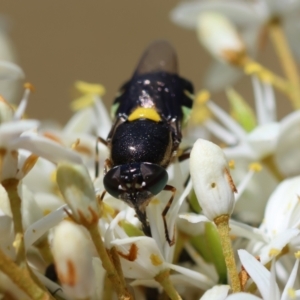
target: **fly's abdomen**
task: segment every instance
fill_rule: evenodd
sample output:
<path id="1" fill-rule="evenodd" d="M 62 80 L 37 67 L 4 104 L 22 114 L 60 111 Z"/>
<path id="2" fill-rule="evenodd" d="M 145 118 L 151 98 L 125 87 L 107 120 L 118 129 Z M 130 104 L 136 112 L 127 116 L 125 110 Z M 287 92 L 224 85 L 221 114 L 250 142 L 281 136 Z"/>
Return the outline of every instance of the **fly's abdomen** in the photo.
<path id="1" fill-rule="evenodd" d="M 130 122 L 125 122 L 118 126 L 111 141 L 111 159 L 114 165 L 118 165 L 127 164 L 131 162 L 149 162 L 157 164 L 167 165 L 170 160 L 166 161 L 166 157 L 171 157 L 171 148 L 172 143 L 171 139 L 170 126 L 165 122 L 156 122 L 145 119 L 140 119 Z"/>

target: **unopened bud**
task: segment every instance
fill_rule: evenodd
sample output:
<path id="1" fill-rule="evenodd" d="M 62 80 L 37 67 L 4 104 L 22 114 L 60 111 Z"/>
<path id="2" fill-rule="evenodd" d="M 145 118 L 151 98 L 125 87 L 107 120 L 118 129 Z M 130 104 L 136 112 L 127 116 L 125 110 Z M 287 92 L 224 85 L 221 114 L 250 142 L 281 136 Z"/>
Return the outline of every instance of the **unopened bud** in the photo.
<path id="1" fill-rule="evenodd" d="M 242 65 L 246 57 L 246 51 L 245 46 L 238 33 L 231 22 L 227 18 L 221 14 L 214 12 L 206 12 L 202 13 L 198 16 L 197 31 L 198 37 L 200 41 L 207 50 L 217 59 L 224 62 L 234 65 Z"/>
<path id="2" fill-rule="evenodd" d="M 69 206 L 72 211 L 74 219 L 80 224 L 85 225 L 89 225 L 97 223 L 99 218 L 98 209 L 94 188 L 93 184 L 89 175 L 88 171 L 85 166 L 78 164 L 73 164 L 65 162 L 58 165 L 57 171 L 57 175 L 56 179 L 61 192 L 63 195 L 65 200 Z"/>
<path id="3" fill-rule="evenodd" d="M 195 143 L 191 152 L 190 159 L 190 169 L 192 181 L 197 198 L 205 216 L 212 221 L 217 217 L 223 215 L 230 215 L 233 210 L 235 201 L 234 198 L 234 192 L 236 192 L 236 188 L 231 177 L 228 167 L 228 163 L 223 152 L 220 147 L 213 143 L 199 138 Z"/>
<path id="4" fill-rule="evenodd" d="M 93 295 L 95 287 L 95 278 L 92 260 L 92 251 L 91 253 L 92 246 L 87 236 L 84 232 L 82 227 L 74 223 L 67 221 L 62 221 L 57 227 L 54 234 L 53 243 L 53 252 L 56 272 L 66 294 L 73 299 L 87 299 Z"/>

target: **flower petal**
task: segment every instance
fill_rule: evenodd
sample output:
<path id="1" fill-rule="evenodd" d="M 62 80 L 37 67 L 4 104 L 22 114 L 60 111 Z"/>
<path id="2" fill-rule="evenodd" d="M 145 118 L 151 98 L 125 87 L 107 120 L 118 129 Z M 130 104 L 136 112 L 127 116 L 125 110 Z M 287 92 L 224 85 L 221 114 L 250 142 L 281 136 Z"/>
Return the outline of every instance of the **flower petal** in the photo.
<path id="1" fill-rule="evenodd" d="M 269 295 L 270 289 L 272 284 L 273 288 L 274 289 L 278 290 L 278 295 L 279 293 L 278 287 L 276 283 L 274 284 L 271 283 L 270 278 L 271 280 L 271 275 L 269 271 L 262 265 L 264 264 L 260 262 L 247 252 L 248 251 L 242 250 L 238 250 L 238 254 L 240 258 L 242 264 L 245 269 L 257 286 L 264 300 L 269 300 Z M 277 299 L 272 299 L 275 300 Z"/>
<path id="2" fill-rule="evenodd" d="M 230 287 L 229 285 L 217 285 L 219 286 L 214 286 L 214 287 L 206 291 L 202 297 L 201 296 L 200 300 L 224 300 L 228 294 Z"/>

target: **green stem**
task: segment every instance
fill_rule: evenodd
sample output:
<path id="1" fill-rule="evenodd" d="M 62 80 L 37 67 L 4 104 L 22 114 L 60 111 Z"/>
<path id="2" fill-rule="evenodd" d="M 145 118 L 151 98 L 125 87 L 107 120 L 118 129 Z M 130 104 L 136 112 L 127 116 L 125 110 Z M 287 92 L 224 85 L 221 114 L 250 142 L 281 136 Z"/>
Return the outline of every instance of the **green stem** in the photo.
<path id="1" fill-rule="evenodd" d="M 32 299 L 37 300 L 47 300 L 54 299 L 53 297 L 37 285 L 31 277 L 29 272 L 27 268 L 22 268 L 18 266 L 7 256 L 3 253 L 0 248 L 0 270 L 5 274 L 22 290 Z"/>
<path id="2" fill-rule="evenodd" d="M 120 260 L 118 253 L 115 247 L 112 247 L 109 251 L 110 256 L 113 263 L 117 272 L 122 283 L 122 286 L 126 287 L 126 282 L 124 277 Z"/>
<path id="3" fill-rule="evenodd" d="M 165 292 L 171 300 L 178 300 L 182 299 L 174 287 L 169 278 L 169 270 L 164 270 L 154 277 L 154 278 L 163 288 Z"/>
<path id="4" fill-rule="evenodd" d="M 11 211 L 12 211 L 15 236 L 16 260 L 17 264 L 25 268 L 26 263 L 25 244 L 24 245 L 23 230 L 21 210 L 21 200 L 18 194 L 18 188 L 19 180 L 13 178 L 2 181 L 2 185 L 6 191 L 10 201 Z"/>
<path id="5" fill-rule="evenodd" d="M 104 281 L 103 288 L 101 298 L 103 300 L 109 300 L 113 299 L 113 288 L 111 280 L 110 281 L 108 277 L 106 272 L 104 279 Z"/>
<path id="6" fill-rule="evenodd" d="M 231 282 L 233 294 L 241 291 L 241 286 L 237 270 L 233 251 L 229 234 L 230 229 L 229 226 L 229 215 L 222 215 L 214 219 L 214 223 L 216 224 L 219 234 L 222 247 L 226 265 Z"/>
<path id="7" fill-rule="evenodd" d="M 86 228 L 89 230 L 89 231 L 94 244 L 97 250 L 99 256 L 102 262 L 103 267 L 106 271 L 107 272 L 107 276 L 111 281 L 117 293 L 119 299 L 125 300 L 129 300 L 129 299 L 133 300 L 133 296 L 131 295 L 127 289 L 127 287 L 122 284 L 126 281 L 124 279 L 120 279 L 120 277 L 115 267 L 108 254 L 99 232 L 97 224 L 92 224 L 91 226 Z"/>
<path id="8" fill-rule="evenodd" d="M 278 56 L 280 59 L 282 67 L 288 79 L 291 83 L 293 87 L 292 96 L 291 100 L 293 105 L 295 109 L 300 109 L 300 79 L 299 74 L 297 69 L 297 65 L 290 50 L 288 43 L 286 39 L 280 22 L 276 21 L 275 22 L 271 22 L 269 27 L 270 31 L 270 36 Z"/>

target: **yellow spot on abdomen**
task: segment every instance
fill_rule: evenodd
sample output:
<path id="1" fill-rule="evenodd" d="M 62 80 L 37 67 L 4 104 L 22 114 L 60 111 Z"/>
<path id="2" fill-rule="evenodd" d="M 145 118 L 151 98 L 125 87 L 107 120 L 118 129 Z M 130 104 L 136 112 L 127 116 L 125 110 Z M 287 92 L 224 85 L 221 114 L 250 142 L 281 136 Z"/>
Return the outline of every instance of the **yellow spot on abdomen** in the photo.
<path id="1" fill-rule="evenodd" d="M 128 120 L 129 121 L 133 121 L 139 119 L 148 119 L 157 122 L 161 121 L 161 117 L 160 116 L 154 108 L 150 108 L 138 107 L 129 115 Z"/>

